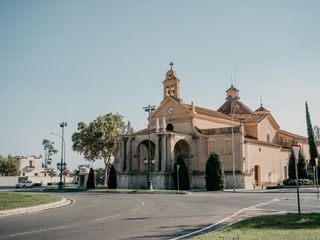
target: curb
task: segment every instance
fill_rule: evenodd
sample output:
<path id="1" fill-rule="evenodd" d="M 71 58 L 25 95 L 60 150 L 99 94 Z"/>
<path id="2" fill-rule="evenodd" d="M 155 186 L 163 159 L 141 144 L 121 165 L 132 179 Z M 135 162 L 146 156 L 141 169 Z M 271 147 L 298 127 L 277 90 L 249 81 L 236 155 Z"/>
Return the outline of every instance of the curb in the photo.
<path id="1" fill-rule="evenodd" d="M 0 218 L 9 216 L 25 214 L 37 212 L 52 209 L 59 208 L 73 203 L 72 199 L 64 198 L 62 200 L 55 202 L 46 204 L 42 204 L 37 206 L 20 208 L 13 209 L 0 211 Z"/>

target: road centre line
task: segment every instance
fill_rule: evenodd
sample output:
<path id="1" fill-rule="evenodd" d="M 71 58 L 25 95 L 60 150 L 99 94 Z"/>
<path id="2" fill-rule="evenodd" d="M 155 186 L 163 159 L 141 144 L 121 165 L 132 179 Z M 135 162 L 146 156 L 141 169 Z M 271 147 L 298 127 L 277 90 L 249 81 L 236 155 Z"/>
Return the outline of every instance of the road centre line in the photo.
<path id="1" fill-rule="evenodd" d="M 116 217 L 121 215 L 121 213 L 117 214 L 111 216 L 108 216 L 100 218 L 98 218 L 91 221 L 93 222 L 97 222 L 102 221 L 107 219 Z M 129 211 L 128 213 L 130 213 L 134 212 L 138 210 L 144 206 L 144 201 L 141 202 L 142 206 L 135 208 Z"/>
<path id="2" fill-rule="evenodd" d="M 256 207 L 262 206 L 276 202 L 281 201 L 278 199 L 273 199 L 267 202 L 261 203 L 251 206 L 244 208 L 233 214 L 215 223 L 203 228 L 193 232 L 191 232 L 187 234 L 179 236 L 175 238 L 169 239 L 172 240 L 177 240 L 192 236 L 208 230 L 222 223 L 227 221 L 232 218 L 238 215 L 247 210 L 251 210 L 255 208 Z M 234 223 L 235 222 L 227 224 L 230 225 Z"/>
<path id="3" fill-rule="evenodd" d="M 10 235 L 7 237 L 14 237 L 24 235 L 36 233 L 47 231 L 55 230 L 59 229 L 66 228 L 69 226 L 67 225 L 62 225 L 64 226 L 59 226 L 50 228 L 42 229 L 31 231 L 19 233 Z"/>

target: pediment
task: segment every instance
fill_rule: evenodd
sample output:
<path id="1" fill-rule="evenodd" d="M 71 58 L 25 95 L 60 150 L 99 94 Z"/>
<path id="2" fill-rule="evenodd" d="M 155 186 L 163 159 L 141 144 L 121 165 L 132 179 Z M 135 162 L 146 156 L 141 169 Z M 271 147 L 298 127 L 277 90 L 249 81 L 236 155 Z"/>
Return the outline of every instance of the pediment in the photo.
<path id="1" fill-rule="evenodd" d="M 168 117 L 176 115 L 190 114 L 189 113 L 193 111 L 188 107 L 186 106 L 182 103 L 178 101 L 171 97 L 169 97 L 165 99 L 157 109 L 153 112 L 152 117 L 153 118 L 159 118 L 164 117 L 162 116 Z"/>

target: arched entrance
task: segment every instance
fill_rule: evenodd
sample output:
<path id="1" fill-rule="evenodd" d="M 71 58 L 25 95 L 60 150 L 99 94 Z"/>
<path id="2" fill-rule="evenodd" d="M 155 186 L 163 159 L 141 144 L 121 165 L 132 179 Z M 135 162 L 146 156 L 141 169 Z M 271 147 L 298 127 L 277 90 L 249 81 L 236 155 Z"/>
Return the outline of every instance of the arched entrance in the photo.
<path id="1" fill-rule="evenodd" d="M 261 169 L 259 165 L 255 165 L 254 168 L 254 185 L 257 186 L 261 186 Z"/>
<path id="2" fill-rule="evenodd" d="M 178 157 L 182 157 L 184 160 L 189 170 L 190 168 L 189 163 L 190 151 L 190 147 L 189 143 L 185 140 L 180 140 L 175 144 L 174 149 L 174 157 L 175 163 Z"/>
<path id="3" fill-rule="evenodd" d="M 137 148 L 137 156 L 138 160 L 134 169 L 139 171 L 144 172 L 148 170 L 148 166 L 149 150 L 149 140 L 142 140 L 144 141 L 140 142 Z M 151 159 L 155 159 L 155 144 L 151 141 L 150 140 L 151 154 Z"/>

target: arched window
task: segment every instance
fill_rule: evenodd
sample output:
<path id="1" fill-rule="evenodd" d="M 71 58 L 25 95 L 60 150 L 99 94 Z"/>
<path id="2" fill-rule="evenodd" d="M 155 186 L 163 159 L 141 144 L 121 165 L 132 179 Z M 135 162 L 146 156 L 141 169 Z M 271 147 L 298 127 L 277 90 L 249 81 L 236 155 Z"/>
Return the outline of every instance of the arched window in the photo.
<path id="1" fill-rule="evenodd" d="M 174 130 L 174 126 L 170 123 L 169 123 L 166 128 L 167 131 L 173 131 Z"/>

